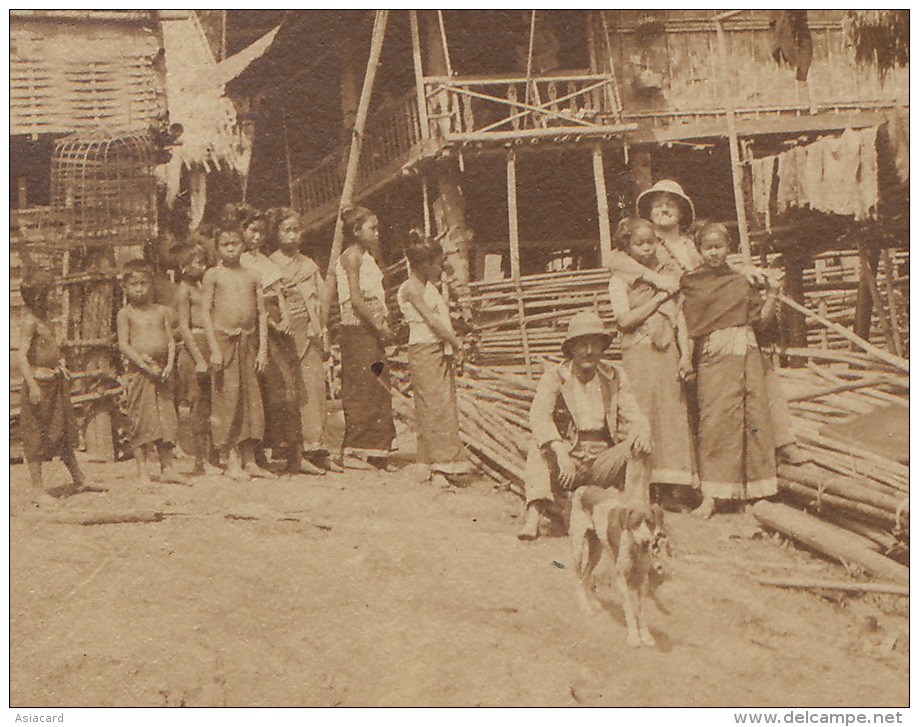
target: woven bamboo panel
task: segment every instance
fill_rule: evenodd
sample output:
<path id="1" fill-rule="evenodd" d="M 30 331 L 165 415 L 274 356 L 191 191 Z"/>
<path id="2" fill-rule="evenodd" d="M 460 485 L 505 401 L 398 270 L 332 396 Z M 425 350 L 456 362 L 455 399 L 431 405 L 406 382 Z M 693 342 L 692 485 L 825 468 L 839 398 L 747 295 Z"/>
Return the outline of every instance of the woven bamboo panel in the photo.
<path id="1" fill-rule="evenodd" d="M 156 68 L 156 58 L 160 49 L 156 36 L 141 22 L 117 22 L 111 21 L 72 23 L 13 18 L 10 30 L 10 134 L 57 134 L 89 129 L 104 128 L 112 132 L 144 131 L 160 123 L 165 117 L 166 107 L 162 75 Z"/>

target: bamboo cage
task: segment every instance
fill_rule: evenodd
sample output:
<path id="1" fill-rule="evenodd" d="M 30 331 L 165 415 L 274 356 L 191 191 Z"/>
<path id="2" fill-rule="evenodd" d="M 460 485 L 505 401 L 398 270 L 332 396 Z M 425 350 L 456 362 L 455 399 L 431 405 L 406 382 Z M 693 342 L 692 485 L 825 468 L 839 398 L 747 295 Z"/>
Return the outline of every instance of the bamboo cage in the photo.
<path id="1" fill-rule="evenodd" d="M 41 230 L 44 244 L 72 249 L 105 246 L 145 245 L 153 240 L 156 234 L 156 205 L 154 169 L 154 142 L 147 133 L 121 136 L 100 135 L 75 135 L 63 138 L 56 143 L 52 158 L 51 179 L 51 214 L 47 216 L 45 228 Z"/>

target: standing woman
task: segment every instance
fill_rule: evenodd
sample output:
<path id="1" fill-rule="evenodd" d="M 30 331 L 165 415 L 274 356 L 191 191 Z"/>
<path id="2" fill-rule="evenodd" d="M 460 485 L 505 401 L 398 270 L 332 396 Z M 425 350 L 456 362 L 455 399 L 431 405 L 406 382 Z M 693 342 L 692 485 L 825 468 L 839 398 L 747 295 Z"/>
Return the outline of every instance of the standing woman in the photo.
<path id="1" fill-rule="evenodd" d="M 265 372 L 259 380 L 265 414 L 265 432 L 264 445 L 283 449 L 287 462 L 287 471 L 291 473 L 325 474 L 303 460 L 300 409 L 306 397 L 298 363 L 298 357 L 292 333 L 291 318 L 283 296 L 283 276 L 280 267 L 265 254 L 268 240 L 267 230 L 268 216 L 248 204 L 238 205 L 237 213 L 246 251 L 242 255 L 240 261 L 242 267 L 252 270 L 258 274 L 262 285 L 267 314 L 268 334 L 267 343 L 268 359 Z"/>
<path id="2" fill-rule="evenodd" d="M 462 342 L 453 329 L 447 304 L 437 287 L 442 271 L 442 251 L 437 243 L 413 230 L 407 252 L 411 274 L 398 290 L 397 298 L 400 309 L 409 326 L 408 359 L 418 431 L 418 456 L 429 466 L 432 483 L 443 487 L 452 485 L 451 478 L 469 471 L 469 465 L 459 433 L 454 357 L 460 353 Z"/>
<path id="3" fill-rule="evenodd" d="M 325 444 L 326 402 L 324 358 L 325 354 L 325 316 L 321 300 L 322 277 L 317 264 L 298 249 L 302 239 L 302 225 L 299 215 L 292 209 L 284 207 L 270 210 L 270 238 L 278 248 L 268 258 L 280 271 L 282 286 L 280 291 L 282 303 L 287 315 L 304 390 L 299 411 L 302 430 L 302 451 L 308 462 L 322 470 L 342 470 L 332 459 Z"/>
<path id="4" fill-rule="evenodd" d="M 348 246 L 337 261 L 335 270 L 341 315 L 340 338 L 342 366 L 342 400 L 345 417 L 345 432 L 343 448 L 347 466 L 362 468 L 362 460 L 381 469 L 389 469 L 388 458 L 392 451 L 395 430 L 384 347 L 393 337 L 388 323 L 382 272 L 377 264 L 380 255 L 378 221 L 373 212 L 363 207 L 351 207 L 342 212 L 344 239 Z"/>

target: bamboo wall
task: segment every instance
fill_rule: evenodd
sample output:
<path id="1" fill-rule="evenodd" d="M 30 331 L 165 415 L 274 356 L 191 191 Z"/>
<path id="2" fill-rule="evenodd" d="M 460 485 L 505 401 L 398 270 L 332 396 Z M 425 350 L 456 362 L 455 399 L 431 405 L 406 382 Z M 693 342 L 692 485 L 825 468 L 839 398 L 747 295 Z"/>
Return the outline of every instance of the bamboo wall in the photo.
<path id="1" fill-rule="evenodd" d="M 166 107 L 162 79 L 157 71 L 159 40 L 156 33 L 134 14 L 126 15 L 124 20 L 52 20 L 46 12 L 42 18 L 12 16 L 10 27 L 10 134 L 60 134 L 101 127 L 121 131 L 142 131 L 159 123 L 165 116 Z"/>
<path id="2" fill-rule="evenodd" d="M 769 25 L 771 10 L 748 10 L 724 21 L 728 58 L 727 69 L 720 64 L 717 35 L 711 10 L 676 10 L 656 11 L 622 10 L 604 12 L 595 25 L 600 36 L 600 66 L 608 70 L 610 53 L 621 89 L 621 97 L 626 117 L 655 117 L 669 121 L 723 109 L 727 92 L 733 92 L 735 104 L 740 112 L 765 113 L 796 109 L 808 111 L 812 103 L 820 110 L 855 110 L 893 103 L 908 104 L 908 68 L 894 69 L 883 79 L 873 68 L 859 67 L 854 63 L 854 52 L 846 47 L 841 10 L 809 10 L 808 21 L 813 41 L 813 59 L 806 84 L 795 81 L 795 69 L 787 65 L 779 66 L 771 57 L 775 36 Z M 635 82 L 642 71 L 661 75 L 661 91 L 641 93 Z M 648 29 L 648 19 L 661 20 L 660 32 Z M 732 87 L 724 88 L 728 78 Z M 602 36 L 608 33 L 608 44 Z"/>

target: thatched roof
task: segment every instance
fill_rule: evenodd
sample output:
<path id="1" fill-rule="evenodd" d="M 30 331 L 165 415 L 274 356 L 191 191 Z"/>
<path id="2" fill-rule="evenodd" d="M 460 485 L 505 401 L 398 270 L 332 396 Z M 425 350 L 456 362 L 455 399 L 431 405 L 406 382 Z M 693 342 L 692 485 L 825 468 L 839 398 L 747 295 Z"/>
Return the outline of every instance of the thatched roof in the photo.
<path id="1" fill-rule="evenodd" d="M 908 8 L 896 10 L 847 10 L 844 21 L 848 39 L 855 49 L 857 62 L 876 65 L 882 74 L 894 68 L 906 66 L 909 62 L 909 37 L 910 33 Z"/>
<path id="2" fill-rule="evenodd" d="M 224 83 L 200 22 L 193 11 L 164 13 L 160 16 L 166 68 L 166 90 L 171 123 L 179 122 L 184 128 L 181 143 L 172 149 L 172 157 L 167 170 L 167 179 L 176 184 L 182 166 L 191 167 L 197 166 L 209 169 L 228 168 L 242 174 L 247 171 L 252 142 L 238 124 L 236 110 L 231 100 L 224 94 Z"/>

